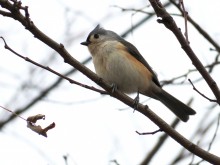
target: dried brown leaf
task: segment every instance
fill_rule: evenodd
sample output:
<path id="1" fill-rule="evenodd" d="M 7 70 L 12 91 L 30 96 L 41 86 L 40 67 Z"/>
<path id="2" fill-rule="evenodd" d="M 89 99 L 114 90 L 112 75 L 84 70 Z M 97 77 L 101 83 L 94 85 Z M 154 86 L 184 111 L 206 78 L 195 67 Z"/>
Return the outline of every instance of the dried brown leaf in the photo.
<path id="1" fill-rule="evenodd" d="M 47 131 L 49 131 L 49 130 L 54 128 L 55 127 L 55 123 L 54 122 L 49 125 L 43 129 L 40 125 L 35 125 L 36 122 L 38 122 L 36 121 L 41 119 L 45 120 L 45 115 L 39 114 L 37 115 L 31 116 L 27 118 L 27 127 L 31 129 L 33 131 L 45 137 L 47 137 Z"/>

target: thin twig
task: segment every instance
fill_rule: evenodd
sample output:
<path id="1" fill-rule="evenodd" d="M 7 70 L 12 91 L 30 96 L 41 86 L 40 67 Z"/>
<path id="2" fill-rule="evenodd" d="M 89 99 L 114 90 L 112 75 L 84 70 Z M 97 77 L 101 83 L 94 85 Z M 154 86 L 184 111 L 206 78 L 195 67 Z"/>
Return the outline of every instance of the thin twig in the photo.
<path id="1" fill-rule="evenodd" d="M 82 87 L 88 89 L 92 90 L 96 92 L 99 92 L 101 94 L 107 94 L 107 92 L 96 88 L 95 87 L 86 85 L 78 82 L 63 75 L 59 73 L 47 66 L 44 66 L 34 61 L 27 57 L 25 57 L 22 55 L 18 53 L 8 46 L 4 38 L 2 37 L 0 37 L 4 42 L 5 46 L 5 50 L 6 49 L 10 51 L 19 57 L 33 64 L 50 72 L 62 78 L 67 80 L 72 84 L 74 84 Z"/>
<path id="2" fill-rule="evenodd" d="M 184 3 L 183 0 L 179 0 L 180 2 L 180 7 L 182 7 L 183 15 L 184 18 L 185 32 L 184 34 L 186 38 L 186 40 L 189 44 L 188 32 L 187 19 L 188 21 L 187 16 L 188 18 L 188 13 L 185 9 Z"/>
<path id="3" fill-rule="evenodd" d="M 146 165 L 150 163 L 150 162 L 162 146 L 169 137 L 166 133 L 163 133 L 157 141 L 153 148 L 147 153 L 145 158 L 144 159 L 140 164 L 141 165 Z M 177 118 L 176 117 L 172 123 L 171 122 L 171 127 L 175 129 L 178 124 L 180 123 L 180 120 Z"/>
<path id="4" fill-rule="evenodd" d="M 12 14 L 9 12 L 5 12 L 7 11 L 0 10 L 0 15 L 2 15 L 6 17 L 10 17 L 13 18 Z"/>
<path id="5" fill-rule="evenodd" d="M 15 116 L 16 116 L 26 121 L 27 121 L 27 120 L 18 114 L 0 105 L 0 107 L 9 112 Z"/>
<path id="6" fill-rule="evenodd" d="M 202 36 L 214 46 L 216 50 L 220 53 L 220 47 L 219 45 L 207 32 L 197 23 L 188 15 L 187 18 L 189 22 L 193 25 Z M 180 4 L 177 4 L 175 0 L 170 0 L 171 3 L 176 7 L 177 7 L 177 8 L 182 14 L 183 16 L 183 11 L 179 5 Z"/>
<path id="7" fill-rule="evenodd" d="M 217 100 L 211 99 L 206 96 L 197 89 L 192 82 L 191 79 L 188 79 L 188 80 L 191 84 L 193 87 L 193 89 L 203 97 L 210 101 L 211 102 L 217 102 Z"/>
<path id="8" fill-rule="evenodd" d="M 145 132 L 141 133 L 137 131 L 135 131 L 137 134 L 142 135 L 153 135 L 159 132 L 163 132 L 161 131 L 163 130 L 159 129 L 158 130 L 150 132 Z"/>
<path id="9" fill-rule="evenodd" d="M 207 151 L 210 151 L 215 139 L 216 139 L 217 133 L 219 128 L 220 120 L 220 114 L 219 114 L 217 119 L 217 123 L 215 131 L 211 141 L 210 140 L 209 146 Z"/>
<path id="10" fill-rule="evenodd" d="M 139 13 L 143 13 L 148 15 L 154 15 L 155 13 L 154 12 L 147 12 L 143 10 L 143 8 L 140 9 L 134 9 L 134 8 L 124 8 L 116 5 L 113 5 L 113 7 L 115 7 L 121 9 L 123 13 L 124 11 L 132 11 L 137 13 L 139 12 Z M 145 8 L 145 7 L 144 8 Z"/>
<path id="11" fill-rule="evenodd" d="M 215 139 L 216 139 L 217 133 L 219 128 L 220 118 L 220 114 L 219 114 L 217 119 L 217 123 L 215 131 L 213 136 L 209 144 L 207 151 L 210 151 Z M 194 163 L 189 163 L 193 165 L 198 165 L 205 161 L 203 158 L 202 160 L 199 161 L 199 162 L 192 164 Z"/>

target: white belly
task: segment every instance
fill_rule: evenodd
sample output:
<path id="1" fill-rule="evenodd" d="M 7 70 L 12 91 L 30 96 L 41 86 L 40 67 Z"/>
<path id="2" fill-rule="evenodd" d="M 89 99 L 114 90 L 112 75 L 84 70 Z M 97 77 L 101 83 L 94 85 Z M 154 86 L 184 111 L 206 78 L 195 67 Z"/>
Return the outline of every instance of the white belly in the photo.
<path id="1" fill-rule="evenodd" d="M 152 82 L 151 78 L 151 74 L 144 66 L 145 70 L 141 70 L 136 67 L 135 63 L 132 62 L 125 56 L 120 55 L 113 52 L 118 52 L 113 49 L 110 51 L 103 51 L 102 49 L 102 53 L 94 55 L 93 57 L 93 61 L 95 68 L 97 74 L 102 78 L 111 84 L 115 84 L 119 90 L 120 90 L 126 93 L 131 93 L 138 92 L 145 93 L 148 89 Z M 142 65 L 141 63 L 138 64 Z M 149 76 L 144 76 L 147 75 Z"/>

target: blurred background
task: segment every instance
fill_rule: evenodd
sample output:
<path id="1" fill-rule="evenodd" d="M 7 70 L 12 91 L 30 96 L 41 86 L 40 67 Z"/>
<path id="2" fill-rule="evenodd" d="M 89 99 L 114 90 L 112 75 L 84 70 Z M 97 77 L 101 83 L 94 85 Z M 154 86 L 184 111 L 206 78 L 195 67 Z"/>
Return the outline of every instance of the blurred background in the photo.
<path id="1" fill-rule="evenodd" d="M 198 163 L 201 159 L 192 155 L 170 137 L 166 137 L 163 132 L 152 135 L 139 136 L 135 131 L 144 132 L 150 132 L 159 129 L 156 125 L 144 116 L 117 100 L 107 95 L 102 95 L 98 93 L 73 84 L 16 56 L 4 48 L 4 44 L 1 39 L 0 44 L 0 105 L 20 114 L 24 118 L 38 114 L 46 114 L 46 120 L 37 122 L 44 128 L 52 122 L 56 122 L 56 127 L 48 132 L 48 137 L 46 138 L 35 133 L 26 127 L 26 122 L 1 108 L 0 113 L 0 164 L 7 165 L 115 165 L 161 164 L 165 165 L 174 164 L 183 165 L 193 163 Z M 214 102 L 209 101 L 194 91 L 188 80 L 189 78 L 199 91 L 211 99 L 216 99 L 208 86 L 201 76 L 195 69 L 187 55 L 183 51 L 180 45 L 173 34 L 161 24 L 157 24 L 157 19 L 149 1 L 140 0 L 136 1 L 114 0 L 95 0 L 91 1 L 83 0 L 77 1 L 66 0 L 32 1 L 22 0 L 22 6 L 28 6 L 30 18 L 39 29 L 58 43 L 62 43 L 72 56 L 94 72 L 94 68 L 91 57 L 86 47 L 79 44 L 85 41 L 90 31 L 98 24 L 106 29 L 111 30 L 122 36 L 127 40 L 135 45 L 144 57 L 156 72 L 164 89 L 185 103 L 192 100 L 191 107 L 196 110 L 197 114 L 191 117 L 187 123 L 178 122 L 175 129 L 185 137 L 194 143 L 216 155 L 220 154 L 220 146 L 218 126 L 219 106 Z M 18 53 L 52 69 L 77 81 L 90 86 L 102 89 L 85 76 L 64 62 L 59 54 L 37 39 L 18 22 L 10 18 L 0 16 L 0 36 L 3 36 L 9 46 Z M 211 2 L 207 0 L 199 1 L 184 0 L 185 8 L 189 15 L 214 41 L 218 45 L 220 41 L 219 8 L 220 2 L 215 0 Z M 220 83 L 219 53 L 214 45 L 204 37 L 192 23 L 188 22 L 188 35 L 191 47 L 219 86 Z M 171 124 L 176 120 L 174 115 L 164 106 L 159 102 L 141 95 L 140 102 L 147 105 L 158 115 L 168 123 Z M 185 32 L 184 19 L 176 5 L 180 1 L 161 0 L 162 3 L 173 17 L 180 29 Z M 156 151 L 151 152 L 159 145 Z M 135 94 L 130 96 L 135 99 Z M 205 160 L 202 164 L 208 164 Z"/>

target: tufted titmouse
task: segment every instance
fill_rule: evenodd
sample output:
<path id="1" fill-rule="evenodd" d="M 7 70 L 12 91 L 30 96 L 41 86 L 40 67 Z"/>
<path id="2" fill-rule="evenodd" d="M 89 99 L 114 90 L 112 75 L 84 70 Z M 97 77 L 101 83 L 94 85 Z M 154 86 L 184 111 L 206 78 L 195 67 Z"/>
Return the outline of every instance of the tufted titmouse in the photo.
<path id="1" fill-rule="evenodd" d="M 137 92 L 160 101 L 166 106 L 177 116 L 183 121 L 185 122 L 189 119 L 189 115 L 193 115 L 197 113 L 192 109 L 168 93 L 162 89 L 156 75 L 150 66 L 142 56 L 134 45 L 126 41 L 114 32 L 109 30 L 105 30 L 98 25 L 94 30 L 90 32 L 88 36 L 86 41 L 80 44 L 87 46 L 92 56 L 93 61 L 96 73 L 99 76 L 109 83 L 116 85 L 119 90 L 128 94 L 131 93 Z"/>

